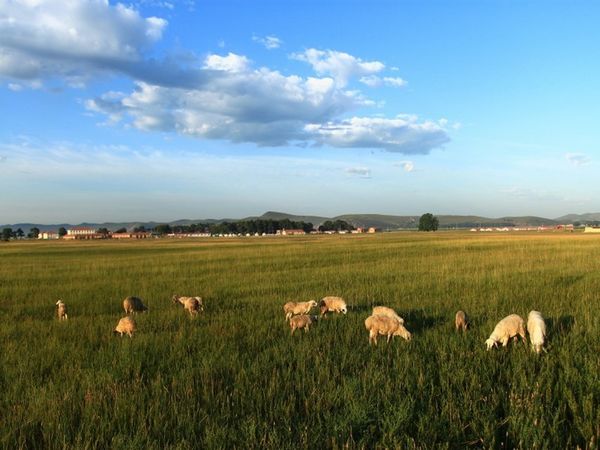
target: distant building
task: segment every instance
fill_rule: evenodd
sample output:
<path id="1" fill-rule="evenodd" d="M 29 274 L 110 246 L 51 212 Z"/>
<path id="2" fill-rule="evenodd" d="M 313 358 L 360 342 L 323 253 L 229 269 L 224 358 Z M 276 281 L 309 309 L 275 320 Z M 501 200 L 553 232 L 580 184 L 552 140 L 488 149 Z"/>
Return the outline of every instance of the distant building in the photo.
<path id="1" fill-rule="evenodd" d="M 48 240 L 59 239 L 60 236 L 59 236 L 58 232 L 52 231 L 40 231 L 38 235 L 38 239 L 44 240 Z"/>
<path id="2" fill-rule="evenodd" d="M 88 227 L 76 227 L 71 229 L 67 229 L 67 234 L 62 239 L 69 240 L 78 240 L 101 239 L 105 239 L 109 237 L 109 236 L 101 233 L 97 233 L 96 229 Z"/>
<path id="3" fill-rule="evenodd" d="M 600 226 L 585 226 L 584 232 L 587 233 L 600 233 Z"/>
<path id="4" fill-rule="evenodd" d="M 114 239 L 144 239 L 149 238 L 152 236 L 150 232 L 126 232 L 122 233 L 112 233 L 111 236 Z"/>
<path id="5" fill-rule="evenodd" d="M 306 233 L 304 230 L 300 229 L 285 229 L 281 230 L 281 232 L 282 235 L 305 235 Z"/>
<path id="6" fill-rule="evenodd" d="M 368 230 L 368 233 L 375 233 L 379 231 L 378 229 L 374 227 L 370 227 Z"/>

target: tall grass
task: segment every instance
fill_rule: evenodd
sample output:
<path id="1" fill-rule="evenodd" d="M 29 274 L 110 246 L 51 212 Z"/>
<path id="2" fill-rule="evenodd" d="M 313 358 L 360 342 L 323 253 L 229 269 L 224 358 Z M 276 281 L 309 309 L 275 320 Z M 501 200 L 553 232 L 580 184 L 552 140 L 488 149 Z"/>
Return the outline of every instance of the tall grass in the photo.
<path id="1" fill-rule="evenodd" d="M 596 448 L 600 432 L 600 347 L 598 289 L 600 282 L 600 242 L 595 237 L 575 234 L 473 235 L 465 233 L 394 233 L 371 236 L 341 236 L 182 241 L 9 243 L 0 246 L 0 446 L 7 448 L 371 448 Z M 511 312 L 526 316 L 530 309 L 540 309 L 549 324 L 548 353 L 537 356 L 521 343 L 487 353 L 484 342 L 498 320 Z M 317 299 L 326 295 L 342 295 L 351 306 L 347 316 L 330 316 L 305 333 L 290 335 L 281 306 L 287 301 Z M 397 340 L 371 348 L 363 322 L 372 307 L 381 303 L 396 308 L 414 335 L 412 342 Z M 151 311 L 136 317 L 140 331 L 131 339 L 114 337 L 111 332 L 122 314 L 121 302 L 126 295 L 142 296 Z M 204 296 L 206 312 L 194 321 L 169 301 L 173 294 Z M 465 336 L 453 332 L 455 310 L 464 309 L 472 319 L 473 329 Z M 69 321 L 60 323 L 54 317 L 54 303 L 61 297 L 69 308 Z"/>

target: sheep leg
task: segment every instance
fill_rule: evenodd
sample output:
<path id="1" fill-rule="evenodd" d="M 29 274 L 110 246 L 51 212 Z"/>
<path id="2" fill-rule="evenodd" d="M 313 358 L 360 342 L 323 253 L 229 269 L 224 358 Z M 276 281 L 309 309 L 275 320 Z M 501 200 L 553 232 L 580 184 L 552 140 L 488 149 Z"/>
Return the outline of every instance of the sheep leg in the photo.
<path id="1" fill-rule="evenodd" d="M 387 342 L 389 345 L 390 340 L 392 336 L 393 335 L 389 334 L 387 336 Z"/>

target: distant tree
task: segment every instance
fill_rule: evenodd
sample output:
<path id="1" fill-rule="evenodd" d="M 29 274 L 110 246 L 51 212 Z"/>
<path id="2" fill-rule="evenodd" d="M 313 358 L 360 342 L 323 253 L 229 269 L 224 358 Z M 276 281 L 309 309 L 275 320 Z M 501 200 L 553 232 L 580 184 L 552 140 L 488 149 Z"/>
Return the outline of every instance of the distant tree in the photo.
<path id="1" fill-rule="evenodd" d="M 37 239 L 39 235 L 40 231 L 39 228 L 35 227 L 32 227 L 27 235 L 28 238 Z"/>
<path id="2" fill-rule="evenodd" d="M 143 226 L 137 226 L 139 227 L 135 227 L 133 231 L 137 233 L 140 232 L 145 232 L 147 231 L 145 227 Z"/>
<path id="3" fill-rule="evenodd" d="M 22 229 L 20 228 L 18 228 L 15 233 L 15 235 L 18 239 L 22 239 L 24 237 L 24 233 Z"/>
<path id="4" fill-rule="evenodd" d="M 581 226 L 581 222 L 577 221 L 576 221 L 573 223 L 574 227 L 578 227 Z"/>
<path id="5" fill-rule="evenodd" d="M 97 231 L 98 234 L 104 234 L 102 235 L 106 236 L 110 233 L 108 229 L 104 227 L 103 228 L 99 228 Z"/>
<path id="6" fill-rule="evenodd" d="M 439 222 L 438 218 L 434 216 L 430 213 L 426 213 L 421 216 L 419 222 L 419 231 L 436 231 L 439 226 Z"/>
<path id="7" fill-rule="evenodd" d="M 115 231 L 117 233 L 126 233 L 127 231 L 127 229 L 123 227 Z"/>
<path id="8" fill-rule="evenodd" d="M 8 241 L 14 236 L 12 228 L 7 227 L 2 230 L 2 232 L 1 236 L 3 241 Z"/>
<path id="9" fill-rule="evenodd" d="M 63 236 L 67 235 L 67 231 L 64 227 L 60 227 L 58 231 L 58 233 L 59 237 L 63 237 Z"/>
<path id="10" fill-rule="evenodd" d="M 170 234 L 172 231 L 170 225 L 166 224 L 159 224 L 161 225 L 157 225 L 154 229 L 155 232 L 161 235 Z"/>

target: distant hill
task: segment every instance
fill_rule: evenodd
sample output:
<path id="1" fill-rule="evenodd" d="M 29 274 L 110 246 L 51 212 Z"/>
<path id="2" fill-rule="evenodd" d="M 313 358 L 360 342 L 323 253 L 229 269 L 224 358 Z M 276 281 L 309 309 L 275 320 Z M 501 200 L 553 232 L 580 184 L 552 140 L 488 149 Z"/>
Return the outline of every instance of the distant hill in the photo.
<path id="1" fill-rule="evenodd" d="M 310 222 L 316 227 L 328 220 L 344 220 L 357 227 L 374 227 L 384 230 L 407 229 L 414 229 L 418 227 L 419 215 L 404 216 L 373 214 L 346 214 L 333 217 L 306 215 L 295 215 L 282 212 L 269 211 L 259 216 L 252 216 L 239 219 L 181 219 L 169 222 L 169 225 L 187 225 L 195 223 L 210 223 L 233 222 L 240 220 L 277 220 L 288 219 L 294 221 Z M 584 223 L 594 221 L 600 221 L 600 213 L 587 213 L 585 214 L 570 214 L 554 219 L 532 216 L 527 216 L 491 218 L 467 215 L 437 215 L 440 223 L 440 228 L 470 228 L 482 226 L 531 226 L 552 225 L 579 222 Z M 78 224 L 42 224 L 24 223 L 0 225 L 0 228 L 10 227 L 14 230 L 20 228 L 27 234 L 32 227 L 36 227 L 43 231 L 57 230 L 61 227 L 70 228 L 77 226 L 87 226 L 97 228 L 106 228 L 112 231 L 122 228 L 132 230 L 136 227 L 143 226 L 150 229 L 165 222 L 154 222 L 133 221 L 129 222 L 82 223 Z"/>

